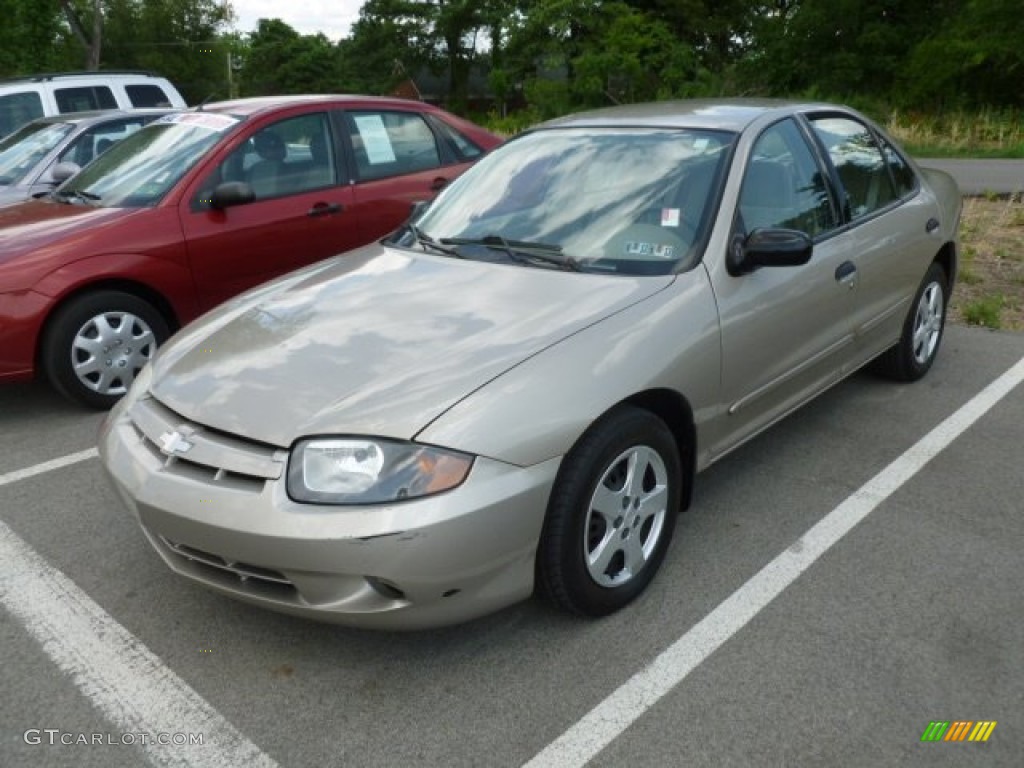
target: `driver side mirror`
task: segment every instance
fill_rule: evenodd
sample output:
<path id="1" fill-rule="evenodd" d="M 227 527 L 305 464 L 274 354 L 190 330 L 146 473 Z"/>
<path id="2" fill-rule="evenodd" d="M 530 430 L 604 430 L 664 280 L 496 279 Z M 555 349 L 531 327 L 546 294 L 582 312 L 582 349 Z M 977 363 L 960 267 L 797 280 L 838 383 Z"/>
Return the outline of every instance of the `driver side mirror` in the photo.
<path id="1" fill-rule="evenodd" d="M 735 234 L 730 242 L 727 257 L 727 266 L 729 273 L 735 276 L 751 272 L 761 267 L 775 267 L 798 266 L 805 264 L 810 260 L 813 250 L 813 242 L 807 234 L 801 231 L 789 229 L 765 229 L 755 229 L 749 236 L 745 237 L 741 234 Z"/>
<path id="2" fill-rule="evenodd" d="M 69 161 L 65 161 L 54 166 L 50 174 L 50 182 L 55 186 L 59 185 L 79 172 L 81 168 L 78 164 Z"/>
<path id="3" fill-rule="evenodd" d="M 210 204 L 213 209 L 221 210 L 229 207 L 251 203 L 256 199 L 253 189 L 248 183 L 240 181 L 228 181 L 220 184 L 214 189 L 210 199 Z"/>

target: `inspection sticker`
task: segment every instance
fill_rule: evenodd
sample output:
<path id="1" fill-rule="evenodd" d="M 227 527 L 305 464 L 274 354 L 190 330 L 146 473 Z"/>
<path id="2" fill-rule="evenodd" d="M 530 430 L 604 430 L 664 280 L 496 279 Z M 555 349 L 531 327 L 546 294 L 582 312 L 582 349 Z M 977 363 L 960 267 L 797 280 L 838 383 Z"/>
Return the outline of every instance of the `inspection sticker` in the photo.
<path id="1" fill-rule="evenodd" d="M 670 259 L 674 257 L 674 246 L 666 244 L 657 244 L 645 242 L 633 241 L 625 243 L 625 254 L 629 256 L 650 256 L 655 258 Z"/>
<path id="2" fill-rule="evenodd" d="M 661 226 L 666 227 L 676 227 L 679 225 L 680 217 L 680 209 L 676 208 L 663 208 L 661 211 Z"/>

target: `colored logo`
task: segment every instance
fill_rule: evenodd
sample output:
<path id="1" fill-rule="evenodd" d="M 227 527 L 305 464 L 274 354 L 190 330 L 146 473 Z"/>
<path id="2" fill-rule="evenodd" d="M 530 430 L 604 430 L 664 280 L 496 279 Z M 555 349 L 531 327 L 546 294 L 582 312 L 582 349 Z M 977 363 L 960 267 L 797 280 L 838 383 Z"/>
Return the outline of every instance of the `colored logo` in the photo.
<path id="1" fill-rule="evenodd" d="M 940 741 L 949 742 L 987 742 L 997 724 L 997 721 L 931 721 L 919 739 L 924 742 L 936 742 Z"/>

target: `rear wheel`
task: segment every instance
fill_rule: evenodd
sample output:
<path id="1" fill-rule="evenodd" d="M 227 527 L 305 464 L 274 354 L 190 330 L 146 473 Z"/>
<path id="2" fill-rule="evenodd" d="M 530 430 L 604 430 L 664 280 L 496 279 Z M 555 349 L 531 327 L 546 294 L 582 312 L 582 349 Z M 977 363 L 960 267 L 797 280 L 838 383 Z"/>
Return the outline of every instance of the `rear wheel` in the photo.
<path id="1" fill-rule="evenodd" d="M 923 377 L 931 367 L 937 354 L 944 329 L 949 290 L 947 277 L 941 265 L 932 262 L 914 298 L 910 311 L 907 315 L 899 342 L 876 359 L 872 367 L 880 374 L 899 381 L 915 381 Z"/>
<path id="2" fill-rule="evenodd" d="M 590 428 L 565 458 L 552 494 L 538 552 L 538 590 L 565 610 L 591 616 L 605 615 L 624 607 L 645 589 L 661 565 L 671 539 L 681 498 L 682 472 L 675 440 L 663 422 L 649 412 L 631 407 L 621 407 L 608 414 Z"/>
<path id="3" fill-rule="evenodd" d="M 66 397 L 94 408 L 109 408 L 126 393 L 138 373 L 152 358 L 157 348 L 169 335 L 168 325 L 160 313 L 152 305 L 136 296 L 120 291 L 104 290 L 75 297 L 56 311 L 44 335 L 41 351 L 42 364 L 49 382 Z"/>

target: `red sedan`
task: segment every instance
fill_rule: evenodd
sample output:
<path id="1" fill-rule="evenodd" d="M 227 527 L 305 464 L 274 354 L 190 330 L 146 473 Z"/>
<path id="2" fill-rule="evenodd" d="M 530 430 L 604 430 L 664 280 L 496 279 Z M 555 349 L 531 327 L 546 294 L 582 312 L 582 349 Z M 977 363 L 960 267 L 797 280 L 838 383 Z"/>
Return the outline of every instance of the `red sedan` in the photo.
<path id="1" fill-rule="evenodd" d="M 125 393 L 139 371 L 173 330 L 227 298 L 273 277 L 382 237 L 408 217 L 412 203 L 431 197 L 501 139 L 478 127 L 429 105 L 397 99 L 348 96 L 305 96 L 249 99 L 213 104 L 165 116 L 119 143 L 47 197 L 0 209 L 0 380 L 24 379 L 40 370 L 62 394 L 94 407 L 108 407 Z"/>

